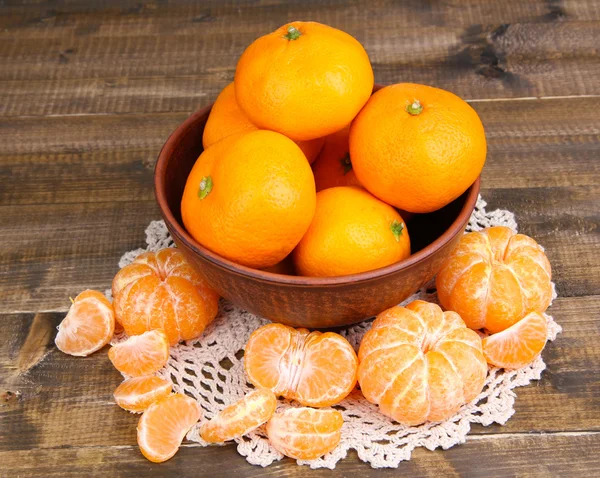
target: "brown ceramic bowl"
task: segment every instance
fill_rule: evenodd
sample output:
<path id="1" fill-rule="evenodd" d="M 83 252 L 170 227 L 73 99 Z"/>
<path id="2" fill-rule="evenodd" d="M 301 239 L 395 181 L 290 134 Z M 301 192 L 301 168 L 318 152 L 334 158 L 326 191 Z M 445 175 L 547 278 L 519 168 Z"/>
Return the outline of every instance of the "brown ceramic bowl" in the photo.
<path id="1" fill-rule="evenodd" d="M 249 268 L 238 264 L 210 251 L 193 239 L 183 226 L 180 210 L 180 204 L 187 177 L 202 150 L 202 135 L 211 105 L 194 114 L 175 130 L 161 150 L 155 169 L 154 183 L 156 196 L 162 216 L 177 246 L 196 269 L 220 295 L 246 310 L 274 321 L 297 327 L 316 328 L 329 328 L 347 325 L 369 318 L 407 298 L 433 278 L 444 260 L 458 243 L 477 201 L 479 189 L 479 179 L 460 197 L 446 207 L 433 213 L 412 215 L 407 223 L 412 245 L 412 255 L 403 261 L 372 271 L 340 277 L 320 278 L 286 275 Z"/>

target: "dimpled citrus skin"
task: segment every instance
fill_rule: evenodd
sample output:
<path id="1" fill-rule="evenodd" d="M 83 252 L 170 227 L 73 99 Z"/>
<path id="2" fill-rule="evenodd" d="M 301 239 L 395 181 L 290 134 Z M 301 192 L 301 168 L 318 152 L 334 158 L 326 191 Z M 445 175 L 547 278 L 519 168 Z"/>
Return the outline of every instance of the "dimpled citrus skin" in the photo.
<path id="1" fill-rule="evenodd" d="M 483 126 L 475 110 L 459 97 L 447 91 L 423 85 L 404 83 L 383 88 L 374 94 L 352 123 L 350 134 L 350 154 L 356 176 L 367 190 L 387 203 L 409 212 L 424 213 L 439 209 L 460 196 L 479 176 L 486 158 L 486 141 Z M 423 109 L 419 114 L 412 115 L 406 110 L 417 99 Z"/>
<path id="2" fill-rule="evenodd" d="M 477 333 L 467 328 L 459 315 L 452 311 L 443 312 L 438 305 L 419 300 L 402 307 L 393 307 L 378 315 L 371 328 L 362 339 L 359 350 L 359 363 L 358 380 L 363 394 L 367 400 L 378 405 L 382 413 L 403 424 L 413 426 L 429 421 L 442 421 L 456 413 L 463 404 L 472 400 L 481 392 L 487 373 L 487 364 L 482 352 L 481 340 Z"/>
<path id="3" fill-rule="evenodd" d="M 354 187 L 335 187 L 320 191 L 317 195 L 317 206 L 314 218 L 307 232 L 293 252 L 293 258 L 297 271 L 300 275 L 321 277 L 346 275 L 368 271 L 389 265 L 408 257 L 410 253 L 410 240 L 406 226 L 401 216 L 395 209 L 376 198 L 362 188 Z M 393 223 L 401 230 L 397 239 L 392 230 Z"/>
<path id="4" fill-rule="evenodd" d="M 203 133 L 203 146 L 205 149 L 229 135 L 259 130 L 258 129 L 240 108 L 236 100 L 235 93 L 234 84 L 232 82 L 224 88 L 217 98 L 212 108 Z M 313 163 L 317 157 L 323 146 L 325 138 L 317 138 L 313 140 L 296 142 L 305 155 L 309 163 Z"/>
<path id="5" fill-rule="evenodd" d="M 314 214 L 316 199 L 314 180 L 311 169 L 299 147 L 287 137 L 272 131 L 261 130 L 243 134 L 230 136 L 214 144 L 201 154 L 188 177 L 181 204 L 182 219 L 187 231 L 202 245 L 222 256 L 243 265 L 256 268 L 270 267 L 280 261 L 292 251 L 307 230 Z M 199 196 L 200 189 L 206 181 L 209 177 L 213 187 L 203 198 Z"/>
<path id="6" fill-rule="evenodd" d="M 373 72 L 366 52 L 358 41 L 343 31 L 315 22 L 290 22 L 275 31 L 257 39 L 245 50 L 237 64 L 234 83 L 238 103 L 253 123 L 261 128 L 278 131 L 295 140 L 308 140 L 332 134 L 349 124 L 369 98 L 374 84 Z M 299 33 L 296 39 L 288 39 L 290 27 Z"/>
<path id="7" fill-rule="evenodd" d="M 113 303 L 117 319 L 128 335 L 139 335 L 148 330 L 163 329 L 169 338 L 169 342 L 172 346 L 182 340 L 187 340 L 198 337 L 215 317 L 218 311 L 218 295 L 208 286 L 206 282 L 188 263 L 181 252 L 174 248 L 166 248 L 156 252 L 148 252 L 141 254 L 130 264 L 121 269 L 113 279 L 112 287 Z"/>
<path id="8" fill-rule="evenodd" d="M 349 152 L 349 138 L 350 126 L 347 127 L 333 134 L 326 137 L 324 146 L 312 167 L 315 178 L 316 188 L 317 192 L 328 188 L 339 186 L 361 186 L 353 170 Z"/>
<path id="9" fill-rule="evenodd" d="M 473 329 L 486 329 L 492 333 L 501 332 L 517 322 L 527 313 L 532 311 L 545 312 L 552 299 L 551 266 L 542 248 L 531 238 L 522 234 L 517 234 L 507 227 L 498 226 L 464 235 L 457 247 L 443 265 L 436 278 L 438 297 L 442 306 L 460 314 L 467 326 Z"/>

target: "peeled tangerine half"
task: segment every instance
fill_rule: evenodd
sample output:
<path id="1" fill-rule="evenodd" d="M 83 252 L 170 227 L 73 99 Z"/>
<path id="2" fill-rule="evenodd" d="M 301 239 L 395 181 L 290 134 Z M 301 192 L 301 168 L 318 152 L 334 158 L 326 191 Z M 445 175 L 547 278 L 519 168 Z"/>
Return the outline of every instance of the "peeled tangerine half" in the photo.
<path id="1" fill-rule="evenodd" d="M 268 324 L 254 331 L 246 345 L 244 357 L 245 370 L 250 382 L 257 387 L 267 388 L 273 391 L 276 395 L 295 400 L 306 406 L 322 407 L 334 405 L 346 397 L 355 386 L 358 362 L 355 352 L 347 340 L 338 334 L 330 332 L 323 333 L 316 331 L 311 333 L 305 329 L 297 329 L 279 324 Z"/>
<path id="2" fill-rule="evenodd" d="M 153 330 L 139 335 L 130 337 L 125 341 L 111 347 L 108 353 L 109 358 L 117 370 L 127 375 L 134 377 L 153 374 L 164 366 L 168 360 L 169 356 L 169 342 L 166 334 L 161 330 Z"/>
<path id="3" fill-rule="evenodd" d="M 547 309 L 552 299 L 551 266 L 542 248 L 531 238 L 522 234 L 516 234 L 508 227 L 492 227 L 482 231 L 469 233 L 463 236 L 458 246 L 443 266 L 437 276 L 436 282 L 439 301 L 444 308 L 455 311 L 460 314 L 467 326 L 473 329 L 486 329 L 492 333 L 500 332 L 514 324 L 531 311 L 542 313 Z"/>
<path id="4" fill-rule="evenodd" d="M 543 315 L 536 312 L 531 312 L 522 319 L 510 327 L 501 332 L 492 335 L 483 339 L 482 343 L 484 355 L 489 363 L 495 366 L 507 369 L 517 369 L 529 364 L 544 349 L 547 339 L 547 320 Z"/>
<path id="5" fill-rule="evenodd" d="M 202 415 L 200 407 L 196 401 L 184 394 L 173 394 L 149 406 L 140 418 L 137 429 L 137 441 L 143 455 L 149 460 L 156 463 L 164 462 L 174 456 L 187 433 L 200 419 Z"/>
<path id="6" fill-rule="evenodd" d="M 483 388 L 488 368 L 482 350 L 481 340 L 478 334 L 468 328 L 457 313 L 449 311 L 443 312 L 438 305 L 417 300 L 404 307 L 393 307 L 379 314 L 360 344 L 358 379 L 363 394 L 368 401 L 378 405 L 382 413 L 405 425 L 416 425 L 429 421 L 442 421 L 456 413 L 462 405 L 476 398 Z"/>
<path id="7" fill-rule="evenodd" d="M 163 329 L 167 335 L 171 345 L 198 337 L 215 317 L 218 311 L 218 296 L 186 261 L 182 253 L 172 247 L 155 252 L 149 252 L 139 255 L 132 263 L 121 269 L 113 279 L 112 288 L 116 318 L 128 335 L 138 335 L 153 329 Z"/>
<path id="8" fill-rule="evenodd" d="M 290 408 L 284 412 L 275 414 L 268 422 L 266 428 L 269 441 L 273 447 L 283 454 L 291 458 L 303 460 L 313 460 L 335 449 L 340 442 L 343 419 L 342 415 L 338 410 L 303 408 Z"/>
<path id="9" fill-rule="evenodd" d="M 76 297 L 67 315 L 59 325 L 55 343 L 58 349 L 67 354 L 78 356 L 86 356 L 104 347 L 113 337 L 115 325 L 115 315 L 111 303 L 98 291 L 86 290 Z"/>
<path id="10" fill-rule="evenodd" d="M 150 375 L 130 378 L 122 382 L 117 388 L 114 393 L 115 402 L 122 408 L 131 412 L 137 413 L 142 412 L 153 403 L 167 397 L 172 392 L 172 383 L 159 377 Z"/>
<path id="11" fill-rule="evenodd" d="M 228 406 L 212 419 L 201 426 L 200 433 L 201 437 L 206 441 L 210 443 L 215 443 L 227 441 L 245 435 L 268 421 L 274 413 L 277 405 L 277 399 L 273 392 L 267 389 L 260 389 L 247 394 L 244 398 L 233 404 Z"/>

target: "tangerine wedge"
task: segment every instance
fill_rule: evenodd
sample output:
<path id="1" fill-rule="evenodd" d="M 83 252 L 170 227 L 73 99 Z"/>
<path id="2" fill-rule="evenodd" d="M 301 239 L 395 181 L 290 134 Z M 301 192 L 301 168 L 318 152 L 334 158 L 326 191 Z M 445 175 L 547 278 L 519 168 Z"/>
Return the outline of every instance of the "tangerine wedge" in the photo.
<path id="1" fill-rule="evenodd" d="M 536 312 L 531 312 L 518 322 L 501 332 L 489 336 L 483 339 L 482 343 L 484 356 L 489 363 L 497 367 L 508 369 L 517 369 L 529 364 L 539 355 L 545 346 L 547 339 L 547 320 L 543 315 Z"/>
<path id="2" fill-rule="evenodd" d="M 115 322 L 115 314 L 111 304 L 104 295 L 96 291 L 86 290 L 76 297 L 67 315 L 59 325 L 55 343 L 58 349 L 67 354 L 78 356 L 86 356 L 100 349 L 109 343 L 114 334 Z"/>
<path id="3" fill-rule="evenodd" d="M 247 394 L 244 398 L 222 410 L 219 414 L 209 421 L 204 423 L 201 427 L 200 432 L 201 437 L 206 441 L 210 443 L 217 443 L 229 440 L 245 435 L 268 421 L 274 414 L 277 404 L 277 400 L 273 392 L 267 389 L 260 389 Z"/>
<path id="4" fill-rule="evenodd" d="M 168 338 L 164 331 L 160 330 L 152 330 L 139 335 L 129 337 L 126 341 L 113 346 L 108 353 L 109 358 L 117 370 L 129 376 L 134 376 L 151 375 L 163 367 L 169 359 L 169 343 Z"/>
<path id="5" fill-rule="evenodd" d="M 268 422 L 266 428 L 269 441 L 279 452 L 291 458 L 305 460 L 313 460 L 335 449 L 340 442 L 343 419 L 342 414 L 336 410 L 304 408 L 290 408 L 284 412 L 275 414 Z"/>
<path id="6" fill-rule="evenodd" d="M 295 400 L 306 406 L 322 407 L 334 405 L 346 397 L 355 386 L 358 362 L 355 352 L 347 340 L 338 334 L 330 332 L 323 333 L 316 331 L 311 333 L 306 329 L 296 329 L 280 324 L 268 324 L 254 331 L 246 345 L 244 359 L 245 370 L 250 382 L 257 387 L 267 388 L 273 391 L 276 395 Z"/>
<path id="7" fill-rule="evenodd" d="M 142 376 L 130 378 L 122 382 L 117 388 L 114 393 L 115 402 L 122 408 L 131 412 L 137 413 L 142 412 L 153 403 L 162 399 L 171 394 L 172 388 L 172 384 L 168 381 L 156 376 Z"/>
<path id="8" fill-rule="evenodd" d="M 149 460 L 156 463 L 164 462 L 174 456 L 187 433 L 200 419 L 202 415 L 200 407 L 194 399 L 182 394 L 172 394 L 160 401 L 154 403 L 146 409 L 139 421 L 137 429 L 137 441 L 143 455 Z"/>

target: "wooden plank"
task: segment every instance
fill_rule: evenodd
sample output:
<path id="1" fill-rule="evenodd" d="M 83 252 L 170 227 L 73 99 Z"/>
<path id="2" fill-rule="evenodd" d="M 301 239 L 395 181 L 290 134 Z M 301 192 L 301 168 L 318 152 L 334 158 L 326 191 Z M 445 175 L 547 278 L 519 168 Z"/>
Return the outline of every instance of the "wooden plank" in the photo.
<path id="1" fill-rule="evenodd" d="M 26 311 L 67 310 L 69 296 L 88 288 L 102 290 L 110 287 L 113 275 L 118 271 L 118 260 L 124 252 L 146 245 L 144 231 L 150 221 L 160 217 L 155 201 L 139 201 L 128 203 L 117 202 L 55 205 L 37 205 L 2 208 L 3 225 L 2 240 L 0 244 L 0 267 L 3 272 L 0 276 L 0 299 L 2 311 Z"/>
<path id="2" fill-rule="evenodd" d="M 254 27 L 261 31 L 298 19 L 306 19 L 333 24 L 357 22 L 363 18 L 363 24 L 378 24 L 385 28 L 401 29 L 418 25 L 425 27 L 432 25 L 440 26 L 453 24 L 463 27 L 479 24 L 536 22 L 545 23 L 557 21 L 566 22 L 577 20 L 600 20 L 600 9 L 594 0 L 564 0 L 559 3 L 539 1 L 522 2 L 515 0 L 491 3 L 485 0 L 466 0 L 460 2 L 460 10 L 451 2 L 391 2 L 384 0 L 346 2 L 342 0 L 318 2 L 272 0 L 268 2 L 240 1 L 211 1 L 207 2 L 181 1 L 155 2 L 151 0 L 106 0 L 102 2 L 91 2 L 84 0 L 48 3 L 38 0 L 25 3 L 5 1 L 1 7 L 0 27 L 17 29 L 24 37 L 63 36 L 69 32 L 77 35 L 112 34 L 135 35 L 141 31 L 164 34 L 169 32 L 202 28 L 202 32 L 211 33 L 225 31 L 235 32 L 239 30 L 238 22 L 244 25 L 246 29 Z"/>
<path id="3" fill-rule="evenodd" d="M 0 39 L 0 56 L 6 65 L 0 72 L 0 114 L 13 116 L 63 114 L 164 112 L 188 111 L 207 98 L 213 98 L 223 86 L 233 79 L 237 59 L 247 45 L 262 32 L 244 28 L 241 34 L 220 31 L 214 33 L 180 32 L 159 34 L 152 32 L 120 37 L 112 30 L 105 36 L 73 36 L 68 42 L 65 37 L 21 39 L 16 44 L 13 38 Z M 386 28 L 366 29 L 361 38 L 362 22 L 353 27 L 342 25 L 363 40 L 374 67 L 376 80 L 384 84 L 408 81 L 424 83 L 448 89 L 467 99 L 544 96 L 585 95 L 600 94 L 595 80 L 600 73 L 600 61 L 595 53 L 594 41 L 600 34 L 600 22 L 498 25 L 478 26 L 467 28 L 412 25 L 390 35 Z M 129 35 L 135 28 L 130 26 L 123 30 Z M 574 28 L 580 35 L 573 36 Z"/>
<path id="4" fill-rule="evenodd" d="M 11 179 L 5 181 L 0 191 L 0 204 L 5 205 L 118 202 L 143 201 L 154 201 L 153 182 L 153 173 L 155 161 L 158 154 L 158 148 L 154 147 L 150 149 L 127 151 L 98 151 L 77 153 L 16 155 L 3 157 L 0 166 L 0 176 Z M 169 134 L 165 131 L 164 138 Z"/>
<path id="5" fill-rule="evenodd" d="M 135 446 L 135 427 L 138 417 L 121 410 L 112 402 L 112 393 L 122 379 L 107 359 L 106 348 L 86 358 L 77 358 L 65 355 L 56 349 L 53 342 L 58 324 L 65 313 L 6 314 L 1 317 L 5 333 L 0 336 L 0 393 L 5 398 L 0 407 L 0 418 L 4 429 L 0 436 L 0 450 L 23 450 L 37 448 L 93 447 L 114 445 L 123 446 Z M 516 413 L 505 426 L 473 427 L 472 435 L 480 435 L 514 433 L 553 433 L 563 431 L 600 431 L 600 418 L 597 413 L 600 403 L 600 384 L 597 380 L 596 365 L 600 360 L 600 350 L 596 345 L 600 338 L 595 317 L 599 296 L 558 299 L 549 312 L 563 325 L 564 331 L 554 343 L 549 344 L 544 353 L 548 367 L 540 381 L 517 390 Z"/>
<path id="6" fill-rule="evenodd" d="M 374 469 L 359 460 L 354 451 L 336 465 L 335 473 L 341 476 L 350 476 L 356 474 L 368 477 L 392 477 L 402 473 L 410 476 L 431 477 L 456 477 L 463 476 L 487 478 L 492 474 L 496 477 L 596 476 L 600 471 L 600 462 L 597 451 L 600 444 L 600 433 L 576 435 L 523 435 L 499 439 L 491 438 L 469 441 L 465 444 L 444 451 L 438 450 L 433 452 L 420 448 L 414 451 L 410 461 L 400 463 L 397 469 Z M 0 452 L 0 459 L 10 475 L 21 476 L 61 477 L 74 476 L 159 476 L 190 475 L 250 477 L 261 476 L 292 476 L 299 477 L 332 476 L 332 471 L 325 469 L 313 470 L 306 466 L 298 466 L 294 460 L 286 459 L 264 468 L 250 466 L 231 446 L 202 448 L 184 445 L 172 459 L 162 464 L 153 464 L 144 459 L 137 448 L 132 446 L 76 447 Z"/>
<path id="7" fill-rule="evenodd" d="M 158 152 L 171 133 L 190 113 L 141 114 L 137 115 L 87 115 L 44 117 L 0 117 L 0 133 L 11 140 L 4 143 L 0 156 L 17 155 L 82 153 L 100 151 L 150 150 L 154 148 Z M 600 108 L 600 96 L 589 98 L 569 98 L 538 100 L 492 101 L 472 102 L 473 106 L 479 114 L 485 127 L 490 151 L 498 145 L 508 146 L 522 138 L 535 138 L 546 151 L 554 145 L 596 141 L 600 134 L 600 120 L 597 113 Z"/>

